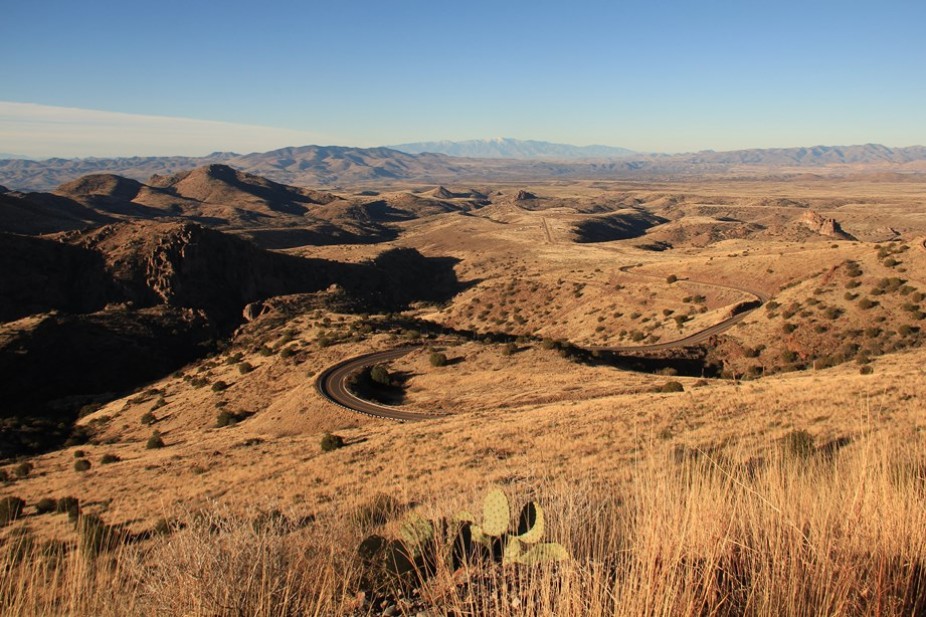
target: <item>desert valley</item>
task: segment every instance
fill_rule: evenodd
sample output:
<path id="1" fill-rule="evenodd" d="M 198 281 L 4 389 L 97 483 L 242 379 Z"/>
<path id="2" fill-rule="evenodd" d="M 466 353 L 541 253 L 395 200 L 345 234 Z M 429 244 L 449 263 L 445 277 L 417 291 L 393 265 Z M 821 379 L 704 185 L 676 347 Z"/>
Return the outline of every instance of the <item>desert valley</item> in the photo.
<path id="1" fill-rule="evenodd" d="M 923 446 L 926 346 L 926 180 L 923 150 L 865 146 L 669 156 L 538 160 L 458 157 L 444 154 L 311 147 L 198 159 L 0 161 L 0 392 L 0 491 L 0 612 L 6 615 L 62 614 L 273 615 L 917 615 L 926 612 L 926 453 Z"/>

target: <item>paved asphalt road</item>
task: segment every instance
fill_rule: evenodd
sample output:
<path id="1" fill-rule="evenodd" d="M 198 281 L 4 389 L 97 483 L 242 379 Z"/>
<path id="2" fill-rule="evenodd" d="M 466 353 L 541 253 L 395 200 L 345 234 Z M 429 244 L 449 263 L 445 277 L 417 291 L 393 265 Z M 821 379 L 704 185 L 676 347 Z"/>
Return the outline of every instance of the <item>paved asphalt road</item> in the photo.
<path id="1" fill-rule="evenodd" d="M 359 398 L 348 389 L 347 384 L 352 375 L 365 367 L 393 360 L 406 355 L 418 347 L 413 345 L 380 352 L 375 352 L 347 359 L 328 368 L 319 375 L 316 381 L 316 388 L 322 396 L 337 405 L 348 410 L 371 416 L 399 421 L 417 421 L 441 417 L 440 415 L 413 412 Z M 681 339 L 648 345 L 632 346 L 590 347 L 586 349 L 617 352 L 653 352 L 694 345 L 705 341 L 711 337 L 729 329 L 741 321 L 751 312 L 766 302 L 768 298 L 764 293 L 746 289 L 700 281 L 690 281 L 701 284 L 743 292 L 755 296 L 758 302 L 755 306 Z M 638 273 L 638 276 L 662 279 L 658 276 Z M 633 266 L 625 266 L 620 269 L 627 273 Z"/>

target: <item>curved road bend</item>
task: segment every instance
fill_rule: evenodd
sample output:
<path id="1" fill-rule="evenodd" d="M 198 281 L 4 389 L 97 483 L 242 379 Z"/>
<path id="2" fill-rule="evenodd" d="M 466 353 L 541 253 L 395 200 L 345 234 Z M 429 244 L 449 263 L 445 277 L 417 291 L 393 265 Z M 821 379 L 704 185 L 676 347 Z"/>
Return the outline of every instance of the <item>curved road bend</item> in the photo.
<path id="1" fill-rule="evenodd" d="M 325 398 L 346 410 L 360 413 L 370 416 L 404 422 L 438 418 L 440 415 L 406 411 L 402 409 L 380 404 L 358 397 L 348 389 L 347 384 L 353 374 L 367 366 L 401 358 L 420 346 L 410 345 L 390 350 L 370 353 L 347 359 L 324 370 L 315 381 L 317 391 Z M 706 341 L 710 337 L 728 330 L 766 302 L 768 298 L 766 294 L 753 290 L 689 279 L 679 279 L 694 283 L 737 291 L 752 295 L 760 302 L 757 306 L 732 316 L 704 329 L 680 339 L 654 344 L 633 346 L 587 347 L 589 351 L 632 352 L 653 352 L 694 345 Z M 661 279 L 661 276 L 637 273 L 638 276 Z M 628 272 L 634 265 L 620 267 L 621 271 Z"/>
<path id="2" fill-rule="evenodd" d="M 357 412 L 370 416 L 401 421 L 416 421 L 440 417 L 438 415 L 405 411 L 400 408 L 379 404 L 359 397 L 352 393 L 347 386 L 351 376 L 365 367 L 403 357 L 420 346 L 413 345 L 380 352 L 375 352 L 347 359 L 324 370 L 315 381 L 317 391 L 324 397 L 335 404 L 350 411 Z"/>

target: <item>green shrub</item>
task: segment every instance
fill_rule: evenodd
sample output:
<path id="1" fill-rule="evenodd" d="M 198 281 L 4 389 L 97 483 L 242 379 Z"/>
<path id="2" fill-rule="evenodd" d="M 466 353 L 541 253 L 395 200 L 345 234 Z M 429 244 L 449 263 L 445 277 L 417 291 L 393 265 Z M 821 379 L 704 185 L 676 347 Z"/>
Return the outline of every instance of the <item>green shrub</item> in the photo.
<path id="1" fill-rule="evenodd" d="M 83 472 L 87 471 L 91 468 L 91 464 L 89 460 L 85 459 L 79 459 L 75 462 L 74 467 L 75 471 L 79 472 Z"/>
<path id="2" fill-rule="evenodd" d="M 165 447 L 165 444 L 159 432 L 155 430 L 149 438 L 146 443 L 146 449 L 157 449 Z"/>
<path id="3" fill-rule="evenodd" d="M 101 464 L 110 464 L 120 462 L 121 458 L 117 455 L 110 453 L 105 453 L 101 458 Z"/>
<path id="4" fill-rule="evenodd" d="M 329 452 L 344 447 L 345 443 L 343 437 L 330 433 L 325 433 L 321 440 L 321 448 L 323 452 Z"/>
<path id="5" fill-rule="evenodd" d="M 232 412 L 224 410 L 217 415 L 216 426 L 218 428 L 229 426 L 233 426 L 242 421 L 248 418 L 251 414 L 247 412 Z"/>
<path id="6" fill-rule="evenodd" d="M 372 381 L 381 385 L 389 386 L 392 385 L 391 381 L 391 377 L 387 368 L 383 365 L 378 364 L 378 365 L 373 366 L 370 372 L 370 377 Z"/>
<path id="7" fill-rule="evenodd" d="M 429 357 L 429 361 L 432 367 L 441 367 L 446 366 L 448 360 L 446 354 L 439 352 L 432 352 Z"/>
<path id="8" fill-rule="evenodd" d="M 20 517 L 25 506 L 25 501 L 18 497 L 12 496 L 8 496 L 0 499 L 0 526 L 6 525 L 16 520 Z"/>
<path id="9" fill-rule="evenodd" d="M 36 514 L 40 515 L 55 512 L 57 508 L 57 502 L 54 498 L 50 498 L 46 497 L 41 499 L 35 504 Z"/>

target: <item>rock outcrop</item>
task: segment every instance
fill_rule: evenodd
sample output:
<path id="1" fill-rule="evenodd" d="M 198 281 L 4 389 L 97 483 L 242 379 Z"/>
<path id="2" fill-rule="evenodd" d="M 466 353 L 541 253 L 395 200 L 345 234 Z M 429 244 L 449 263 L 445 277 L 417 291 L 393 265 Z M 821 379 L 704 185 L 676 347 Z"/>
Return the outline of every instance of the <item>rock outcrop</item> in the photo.
<path id="1" fill-rule="evenodd" d="M 824 217 L 813 210 L 805 212 L 798 221 L 815 233 L 826 236 L 844 240 L 850 240 L 854 239 L 850 234 L 846 233 L 835 219 Z"/>

